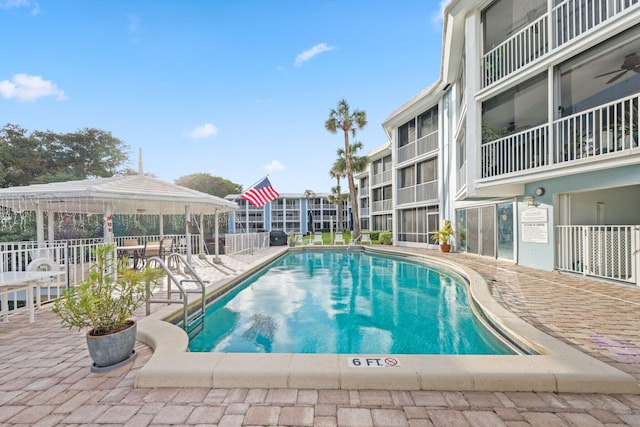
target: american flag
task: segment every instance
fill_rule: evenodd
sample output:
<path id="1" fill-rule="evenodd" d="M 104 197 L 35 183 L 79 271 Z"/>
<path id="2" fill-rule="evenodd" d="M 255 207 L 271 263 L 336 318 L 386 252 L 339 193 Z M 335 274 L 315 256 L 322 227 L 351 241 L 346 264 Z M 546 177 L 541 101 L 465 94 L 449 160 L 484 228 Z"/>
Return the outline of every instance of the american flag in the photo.
<path id="1" fill-rule="evenodd" d="M 279 193 L 273 188 L 269 180 L 265 177 L 264 179 L 250 189 L 245 192 L 241 194 L 241 198 L 246 200 L 250 202 L 253 206 L 257 208 L 262 206 L 279 197 Z"/>

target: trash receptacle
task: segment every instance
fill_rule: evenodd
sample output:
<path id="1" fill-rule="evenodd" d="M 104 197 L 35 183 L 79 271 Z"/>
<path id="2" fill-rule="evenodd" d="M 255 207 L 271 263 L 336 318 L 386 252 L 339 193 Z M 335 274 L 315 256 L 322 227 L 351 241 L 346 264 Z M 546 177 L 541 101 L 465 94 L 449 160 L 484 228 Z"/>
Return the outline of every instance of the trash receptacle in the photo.
<path id="1" fill-rule="evenodd" d="M 282 246 L 287 244 L 287 235 L 284 231 L 280 230 L 275 230 L 270 232 L 270 246 Z"/>

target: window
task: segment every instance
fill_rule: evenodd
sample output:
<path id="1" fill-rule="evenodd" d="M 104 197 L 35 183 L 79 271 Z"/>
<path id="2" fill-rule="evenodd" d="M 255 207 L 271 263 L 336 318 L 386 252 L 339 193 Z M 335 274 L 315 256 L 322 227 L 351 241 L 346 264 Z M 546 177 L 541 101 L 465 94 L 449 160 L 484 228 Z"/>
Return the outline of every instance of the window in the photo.
<path id="1" fill-rule="evenodd" d="M 437 157 L 417 164 L 417 182 L 418 184 L 435 181 L 437 180 Z"/>
<path id="2" fill-rule="evenodd" d="M 598 45 L 560 65 L 558 69 L 560 76 L 560 105 L 556 108 L 562 117 L 570 115 L 640 92 L 640 73 L 632 71 L 630 65 L 625 68 L 625 64 L 640 63 L 640 24 L 606 42 Z"/>
<path id="3" fill-rule="evenodd" d="M 482 12 L 483 31 L 484 39 L 484 53 L 486 53 L 506 40 L 523 28 L 532 23 L 543 15 L 547 10 L 547 0 L 530 0 L 524 1 L 520 0 L 516 1 L 512 0 L 497 0 Z"/>
<path id="4" fill-rule="evenodd" d="M 420 115 L 418 118 L 419 133 L 418 138 L 420 138 L 430 134 L 438 130 L 438 109 L 436 105 L 435 107 Z"/>
<path id="5" fill-rule="evenodd" d="M 416 185 L 415 184 L 415 177 L 414 166 L 409 166 L 398 171 L 399 177 L 399 188 L 404 188 Z"/>
<path id="6" fill-rule="evenodd" d="M 548 101 L 547 86 L 547 73 L 543 73 L 531 79 L 486 101 L 482 105 L 482 141 L 486 142 L 498 139 L 513 133 L 537 126 L 547 122 Z"/>
<path id="7" fill-rule="evenodd" d="M 402 147 L 411 143 L 415 141 L 416 138 L 415 121 L 413 118 L 412 120 L 406 123 L 398 128 L 398 147 Z"/>

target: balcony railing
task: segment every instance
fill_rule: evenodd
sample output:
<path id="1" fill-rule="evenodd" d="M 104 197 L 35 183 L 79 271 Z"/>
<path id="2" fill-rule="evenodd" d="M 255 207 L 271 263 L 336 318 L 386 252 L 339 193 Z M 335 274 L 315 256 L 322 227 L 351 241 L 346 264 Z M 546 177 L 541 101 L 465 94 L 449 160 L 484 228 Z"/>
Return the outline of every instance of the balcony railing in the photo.
<path id="1" fill-rule="evenodd" d="M 416 155 L 419 156 L 438 150 L 438 130 L 435 131 L 422 137 L 417 140 L 417 151 Z"/>
<path id="2" fill-rule="evenodd" d="M 483 144 L 481 149 L 482 161 L 482 179 L 509 174 L 524 173 L 553 164 L 571 162 L 587 158 L 596 158 L 614 153 L 636 149 L 639 144 L 639 126 L 640 118 L 638 106 L 640 102 L 640 93 L 556 120 L 552 123 L 553 138 L 549 137 L 549 125 L 544 125 L 521 132 Z"/>
<path id="3" fill-rule="evenodd" d="M 555 148 L 555 161 L 560 163 L 592 156 L 598 156 L 630 149 L 638 146 L 638 125 L 639 121 L 638 106 L 640 95 L 636 94 L 583 112 L 572 115 L 554 122 Z"/>
<path id="4" fill-rule="evenodd" d="M 570 40 L 579 36 L 614 16 L 631 7 L 638 4 L 640 0 L 565 0 L 553 8 L 553 21 L 555 24 L 555 46 L 558 47 Z"/>
<path id="5" fill-rule="evenodd" d="M 370 187 L 367 186 L 359 188 L 359 196 L 363 196 L 365 197 L 369 195 L 369 188 Z"/>
<path id="6" fill-rule="evenodd" d="M 541 56 L 547 53 L 548 49 L 547 30 L 547 16 L 545 15 L 537 20 L 485 54 L 482 59 L 482 82 L 484 88 L 532 62 Z"/>
<path id="7" fill-rule="evenodd" d="M 438 199 L 439 194 L 438 193 L 438 181 L 430 181 L 432 182 L 421 183 L 416 186 L 416 201 L 418 202 L 431 200 Z"/>
<path id="8" fill-rule="evenodd" d="M 380 201 L 374 201 L 372 204 L 371 208 L 371 212 L 373 213 L 392 210 L 393 207 L 392 200 L 382 200 Z"/>
<path id="9" fill-rule="evenodd" d="M 467 171 L 466 160 L 458 170 L 457 173 L 457 189 L 458 191 L 465 187 L 466 185 L 466 179 Z"/>
<path id="10" fill-rule="evenodd" d="M 391 183 L 392 177 L 392 172 L 393 171 L 389 170 L 372 176 L 372 185 L 376 185 L 386 183 Z"/>
<path id="11" fill-rule="evenodd" d="M 501 175 L 524 171 L 545 166 L 549 164 L 548 131 L 548 125 L 542 125 L 483 144 L 481 149 L 482 163 L 482 178 L 486 178 Z"/>
<path id="12" fill-rule="evenodd" d="M 398 163 L 401 163 L 416 157 L 416 142 L 414 141 L 398 148 Z"/>
<path id="13" fill-rule="evenodd" d="M 571 40 L 588 32 L 610 19 L 640 5 L 640 0 L 565 0 L 554 6 L 551 12 L 546 14 L 535 21 L 483 55 L 481 62 L 481 80 L 483 88 L 495 83 Z M 553 47 L 548 39 L 550 21 L 553 23 Z"/>

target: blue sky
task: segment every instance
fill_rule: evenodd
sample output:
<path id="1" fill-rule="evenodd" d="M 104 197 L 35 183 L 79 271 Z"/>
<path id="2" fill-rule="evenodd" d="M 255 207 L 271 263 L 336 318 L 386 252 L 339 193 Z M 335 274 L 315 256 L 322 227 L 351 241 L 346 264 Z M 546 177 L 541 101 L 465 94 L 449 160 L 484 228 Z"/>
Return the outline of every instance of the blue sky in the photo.
<path id="1" fill-rule="evenodd" d="M 129 167 L 137 170 L 139 148 L 143 152 L 144 170 L 168 182 L 193 173 L 209 173 L 248 187 L 267 174 L 279 193 L 328 192 L 335 183 L 328 172 L 336 158 L 336 150 L 343 146 L 342 135 L 330 133 L 323 128 L 330 111 L 344 97 L 352 108 L 366 111 L 369 124 L 355 137 L 364 144 L 363 155 L 387 141 L 381 123 L 399 106 L 438 79 L 441 59 L 441 0 L 275 1 L 63 0 L 0 0 L 0 114 L 2 124 L 17 124 L 30 131 L 47 130 L 64 133 L 92 127 L 108 131 L 131 147 Z"/>

